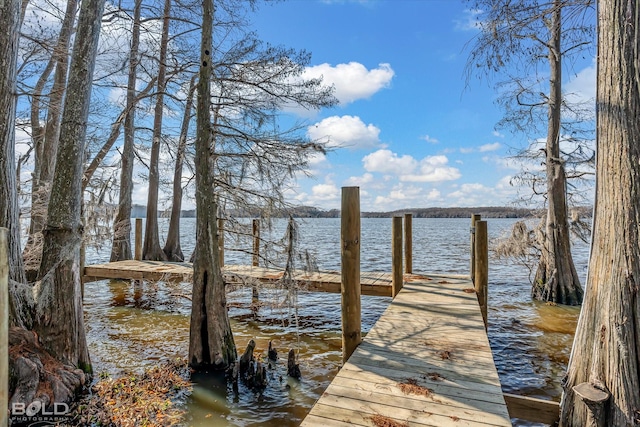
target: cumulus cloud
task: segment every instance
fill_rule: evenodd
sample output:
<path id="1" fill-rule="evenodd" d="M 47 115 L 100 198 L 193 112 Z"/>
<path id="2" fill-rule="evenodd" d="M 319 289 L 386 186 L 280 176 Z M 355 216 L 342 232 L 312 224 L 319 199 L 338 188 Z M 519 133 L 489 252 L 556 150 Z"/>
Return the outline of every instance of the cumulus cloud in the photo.
<path id="1" fill-rule="evenodd" d="M 347 186 L 356 186 L 361 187 L 374 182 L 374 178 L 373 174 L 369 173 L 366 173 L 361 176 L 352 176 L 345 180 L 344 185 Z"/>
<path id="2" fill-rule="evenodd" d="M 309 127 L 307 131 L 309 137 L 314 140 L 326 140 L 329 147 L 335 147 L 357 149 L 379 147 L 381 144 L 379 138 L 380 129 L 372 124 L 365 124 L 358 116 L 352 116 L 346 115 L 341 117 L 337 116 L 328 117 Z"/>
<path id="3" fill-rule="evenodd" d="M 417 162 L 411 155 L 404 155 L 400 157 L 395 153 L 387 149 L 381 149 L 370 154 L 364 157 L 363 160 L 365 170 L 372 172 L 388 173 L 398 175 L 408 172 L 412 172 L 417 166 Z"/>
<path id="4" fill-rule="evenodd" d="M 496 143 L 491 143 L 485 144 L 480 146 L 478 150 L 481 152 L 486 152 L 498 150 L 501 146 L 502 145 L 498 142 L 494 142 Z"/>
<path id="5" fill-rule="evenodd" d="M 387 149 L 382 149 L 368 155 L 363 158 L 364 168 L 369 172 L 379 172 L 379 173 L 396 175 L 400 181 L 411 182 L 438 182 L 458 179 L 461 175 L 459 170 L 448 165 L 448 159 L 445 155 L 427 156 L 419 161 L 409 155 L 404 155 L 400 156 Z"/>
<path id="6" fill-rule="evenodd" d="M 339 64 L 335 66 L 325 63 L 307 68 L 302 77 L 306 79 L 322 77 L 325 85 L 333 85 L 335 89 L 334 95 L 339 100 L 340 104 L 345 105 L 360 99 L 366 99 L 382 89 L 388 87 L 395 73 L 390 64 L 386 63 L 379 64 L 378 68 L 369 70 L 363 65 L 357 62 L 351 62 L 347 64 Z"/>

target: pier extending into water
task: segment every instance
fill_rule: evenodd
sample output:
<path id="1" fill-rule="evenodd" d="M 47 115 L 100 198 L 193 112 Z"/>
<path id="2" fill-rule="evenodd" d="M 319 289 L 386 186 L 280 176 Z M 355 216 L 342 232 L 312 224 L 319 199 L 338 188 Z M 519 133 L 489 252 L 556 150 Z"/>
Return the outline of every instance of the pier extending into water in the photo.
<path id="1" fill-rule="evenodd" d="M 432 274 L 414 274 L 412 262 L 412 218 L 410 214 L 392 219 L 392 272 L 364 272 L 360 270 L 360 217 L 358 188 L 343 188 L 341 224 L 341 271 L 293 271 L 291 277 L 302 291 L 342 293 L 343 366 L 303 422 L 302 426 L 344 426 L 349 425 L 384 426 L 510 426 L 510 417 L 551 424 L 558 419 L 558 403 L 503 393 L 487 336 L 488 252 L 487 223 L 477 215 L 471 217 L 470 275 Z M 139 218 L 136 222 L 135 260 L 84 266 L 84 282 L 108 279 L 191 282 L 193 273 L 191 263 L 141 261 L 142 224 Z M 220 247 L 221 263 L 225 281 L 230 284 L 277 285 L 285 274 L 284 269 L 259 267 L 259 220 L 253 220 L 253 265 L 224 265 L 224 242 Z M 369 295 L 394 299 L 363 340 L 361 330 L 360 295 Z M 219 221 L 219 228 L 224 229 L 224 221 Z"/>

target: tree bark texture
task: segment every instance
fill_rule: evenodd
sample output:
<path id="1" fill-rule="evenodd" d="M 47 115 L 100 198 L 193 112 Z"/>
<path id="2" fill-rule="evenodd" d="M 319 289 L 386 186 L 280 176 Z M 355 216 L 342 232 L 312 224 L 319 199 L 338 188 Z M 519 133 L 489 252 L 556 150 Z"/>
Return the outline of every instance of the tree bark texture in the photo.
<path id="1" fill-rule="evenodd" d="M 24 326 L 23 318 L 28 317 L 29 307 L 26 297 L 28 294 L 23 292 L 25 279 L 20 240 L 20 226 L 18 218 L 17 182 L 15 172 L 15 142 L 16 86 L 16 73 L 20 11 L 20 2 L 16 0 L 3 0 L 0 4 L 0 24 L 4 30 L 0 32 L 0 227 L 8 228 L 9 260 L 9 303 L 10 324 Z"/>
<path id="2" fill-rule="evenodd" d="M 43 254 L 39 275 L 40 279 L 38 294 L 36 320 L 34 327 L 44 348 L 60 361 L 90 373 L 91 368 L 85 334 L 81 290 L 80 251 L 83 231 L 81 217 L 82 195 L 82 183 L 85 141 L 94 67 L 102 16 L 105 0 L 83 0 L 81 7 L 78 26 L 71 62 L 70 74 L 60 131 L 60 143 L 44 235 Z"/>
<path id="3" fill-rule="evenodd" d="M 563 161 L 560 154 L 560 141 L 562 94 L 561 89 L 562 74 L 561 59 L 562 55 L 561 36 L 561 0 L 555 0 L 551 23 L 551 39 L 549 43 L 550 89 L 548 104 L 548 130 L 546 146 L 546 170 L 548 207 L 545 231 L 543 235 L 542 255 L 537 270 L 531 294 L 535 299 L 569 305 L 578 305 L 582 302 L 583 292 L 571 254 L 570 235 L 567 212 L 566 191 L 566 175 Z"/>
<path id="4" fill-rule="evenodd" d="M 561 426 L 586 426 L 587 409 L 571 388 L 586 381 L 598 386 L 611 394 L 605 409 L 605 425 L 621 427 L 640 425 L 640 301 L 638 293 L 640 282 L 640 123 L 640 11 L 637 1 L 619 0 L 600 0 L 598 18 L 597 123 L 596 196 L 591 251 L 585 297 L 577 328 L 561 405 Z"/>
<path id="5" fill-rule="evenodd" d="M 176 156 L 176 162 L 174 171 L 173 190 L 173 198 L 171 214 L 167 239 L 163 250 L 170 261 L 184 261 L 184 257 L 180 243 L 180 221 L 183 191 L 182 184 L 182 174 L 187 142 L 188 131 L 191 118 L 193 102 L 193 96 L 195 91 L 196 75 L 194 75 L 190 82 L 181 129 Z"/>
<path id="6" fill-rule="evenodd" d="M 214 7 L 213 0 L 203 0 L 203 16 L 200 71 L 197 87 L 197 126 L 196 149 L 196 204 L 197 218 L 192 300 L 192 310 L 190 328 L 189 365 L 197 369 L 226 369 L 238 359 L 227 311 L 225 287 L 219 261 L 217 227 L 217 211 L 213 182 L 212 135 L 210 123 L 210 81 L 212 74 L 212 38 Z"/>
<path id="7" fill-rule="evenodd" d="M 147 204 L 145 232 L 143 250 L 143 259 L 148 260 L 166 260 L 166 257 L 160 245 L 158 225 L 158 209 L 159 177 L 159 158 L 162 134 L 162 122 L 164 107 L 164 94 L 166 87 L 166 70 L 167 48 L 169 36 L 170 13 L 171 7 L 171 0 L 165 0 L 163 16 L 163 26 L 160 49 L 160 56 L 158 62 L 158 81 L 155 106 L 151 154 L 149 168 L 149 188 Z"/>
<path id="8" fill-rule="evenodd" d="M 129 58 L 129 66 L 127 92 L 126 96 L 127 110 L 124 123 L 124 141 L 121 158 L 121 165 L 120 186 L 118 208 L 114 223 L 114 233 L 110 258 L 111 262 L 132 259 L 131 244 L 131 218 L 133 183 L 135 127 L 135 113 L 137 69 L 139 58 L 140 25 L 142 0 L 136 0 L 134 6 L 134 16 L 131 47 Z"/>
<path id="9" fill-rule="evenodd" d="M 52 86 L 49 95 L 46 122 L 42 129 L 39 122 L 36 126 L 39 137 L 34 138 L 34 142 L 36 155 L 32 188 L 32 203 L 29 236 L 25 251 L 28 256 L 28 269 L 37 271 L 41 257 L 42 241 L 38 236 L 43 230 L 47 216 L 47 208 L 49 201 L 56 163 L 60 132 L 62 110 L 66 92 L 69 63 L 69 56 L 70 42 L 74 27 L 78 4 L 78 0 L 68 0 L 65 14 L 57 41 L 52 54 L 52 63 L 55 67 Z M 32 120 L 40 121 L 39 112 L 32 114 Z"/>

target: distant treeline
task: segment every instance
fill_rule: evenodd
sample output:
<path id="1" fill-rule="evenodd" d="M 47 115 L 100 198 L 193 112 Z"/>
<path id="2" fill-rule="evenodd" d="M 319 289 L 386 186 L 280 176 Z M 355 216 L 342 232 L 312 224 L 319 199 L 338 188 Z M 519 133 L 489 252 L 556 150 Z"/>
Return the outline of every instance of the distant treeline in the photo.
<path id="1" fill-rule="evenodd" d="M 479 214 L 484 218 L 527 218 L 541 216 L 544 211 L 539 209 L 509 207 L 430 207 L 428 208 L 415 208 L 398 210 L 386 212 L 362 212 L 361 216 L 365 218 L 390 218 L 394 216 L 401 216 L 407 213 L 412 213 L 414 218 L 469 218 L 473 214 Z M 290 215 L 296 218 L 340 218 L 340 209 L 324 210 L 309 206 L 301 206 L 273 215 L 275 217 L 286 217 Z M 226 213 L 232 217 L 243 218 L 260 217 L 260 212 L 240 211 L 233 210 Z M 146 207 L 141 205 L 134 205 L 132 211 L 132 217 L 146 217 Z M 583 218 L 591 216 L 592 207 L 585 207 L 571 208 Z M 183 210 L 181 216 L 185 218 L 195 218 L 195 210 Z M 162 216 L 169 216 L 170 211 L 165 211 Z"/>

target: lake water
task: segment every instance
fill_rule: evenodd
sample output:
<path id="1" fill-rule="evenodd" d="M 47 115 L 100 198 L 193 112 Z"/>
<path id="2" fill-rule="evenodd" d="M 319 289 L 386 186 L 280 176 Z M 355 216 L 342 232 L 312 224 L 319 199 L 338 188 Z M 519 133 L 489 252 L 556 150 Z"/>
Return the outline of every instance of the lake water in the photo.
<path id="1" fill-rule="evenodd" d="M 341 340 L 340 295 L 302 292 L 294 294 L 285 290 L 261 291 L 263 305 L 255 316 L 250 309 L 251 289 L 240 289 L 229 293 L 230 313 L 238 352 L 242 353 L 249 339 L 256 340 L 258 353 L 265 353 L 271 339 L 280 353 L 279 363 L 269 374 L 269 386 L 262 394 L 241 388 L 237 397 L 224 384 L 212 384 L 204 380 L 196 384 L 188 405 L 190 426 L 297 426 L 337 372 L 341 362 Z M 491 259 L 489 267 L 489 338 L 504 391 L 559 401 L 561 393 L 560 382 L 567 364 L 578 314 L 578 308 L 551 306 L 530 301 L 529 270 L 510 261 Z M 85 290 L 85 309 L 87 333 L 93 365 L 97 372 L 104 371 L 116 375 L 125 371 L 138 371 L 163 360 L 187 356 L 188 346 L 190 301 L 191 284 L 145 284 L 138 286 L 116 281 L 87 283 Z M 413 218 L 413 270 L 417 273 L 469 274 L 469 219 L 421 219 Z M 298 224 L 299 250 L 311 254 L 320 270 L 338 270 L 340 266 L 340 219 L 299 219 Z M 362 220 L 361 265 L 362 271 L 391 271 L 391 219 L 364 219 Z M 236 239 L 227 234 L 225 258 L 227 264 L 251 264 L 250 238 Z M 389 303 L 391 299 L 362 296 L 362 332 L 368 331 Z M 289 380 L 286 375 L 286 354 L 291 347 L 297 352 L 303 377 L 301 381 Z M 181 224 L 182 246 L 185 254 L 190 254 L 194 246 L 195 220 L 187 218 Z M 488 219 L 489 245 L 510 228 L 515 219 Z M 574 248 L 574 262 L 584 284 L 589 246 L 579 242 Z M 285 235 L 286 220 L 275 220 L 271 229 L 262 231 L 262 238 L 282 239 Z M 105 250 L 87 249 L 87 264 L 108 261 L 109 253 Z M 281 253 L 262 251 L 269 261 L 281 261 Z M 300 267 L 307 263 L 304 257 L 296 263 Z M 161 222 L 161 236 L 165 227 L 167 222 Z M 536 425 L 516 421 L 516 425 Z"/>

